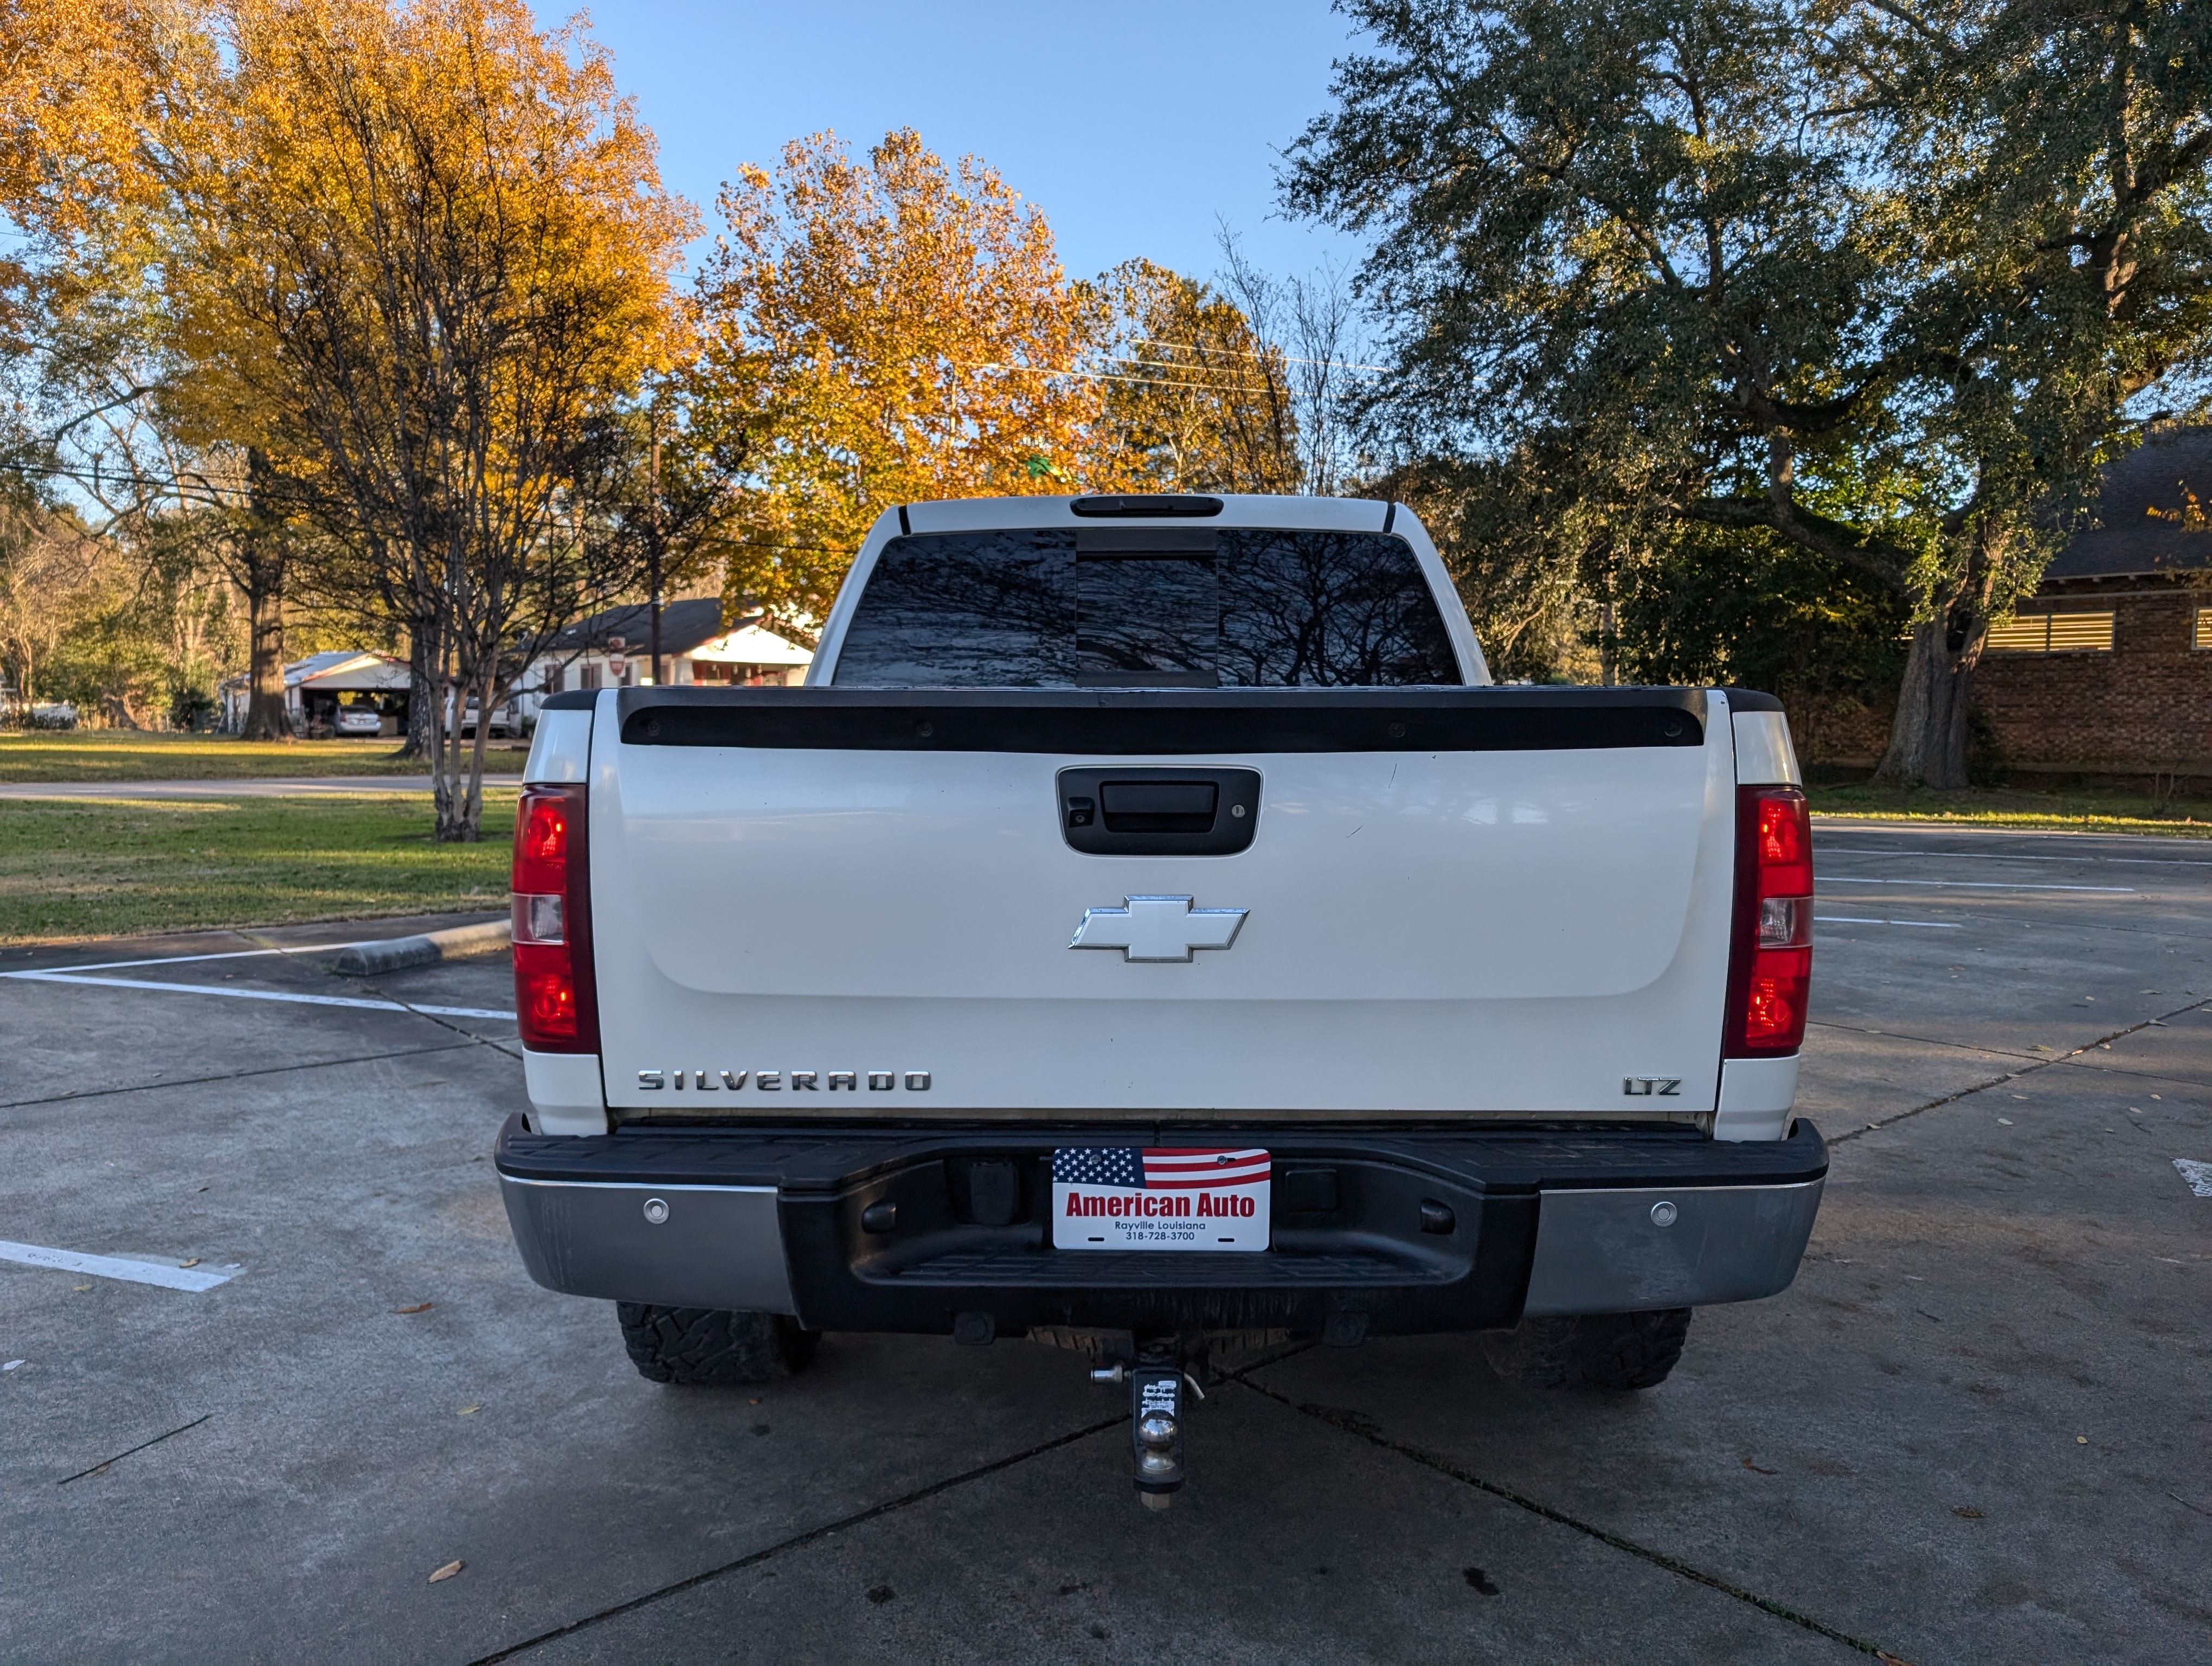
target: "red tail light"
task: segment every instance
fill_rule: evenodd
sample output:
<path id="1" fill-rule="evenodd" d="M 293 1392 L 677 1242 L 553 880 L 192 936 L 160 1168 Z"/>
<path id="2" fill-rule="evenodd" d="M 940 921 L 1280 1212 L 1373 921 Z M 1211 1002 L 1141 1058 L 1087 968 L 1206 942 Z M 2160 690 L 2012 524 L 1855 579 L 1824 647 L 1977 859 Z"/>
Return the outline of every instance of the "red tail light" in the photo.
<path id="1" fill-rule="evenodd" d="M 534 1052 L 595 1053 L 599 1043 L 590 938 L 588 870 L 585 835 L 585 786 L 526 787 L 519 804 L 512 868 L 514 952 L 518 1016 L 524 1044 Z"/>
<path id="2" fill-rule="evenodd" d="M 1735 929 L 1730 971 L 1725 1056 L 1763 1056 L 1796 1053 L 1803 1043 L 1810 979 L 1813 872 L 1808 806 L 1803 793 L 1792 787 L 1742 787 L 1738 789 L 1739 826 Z"/>

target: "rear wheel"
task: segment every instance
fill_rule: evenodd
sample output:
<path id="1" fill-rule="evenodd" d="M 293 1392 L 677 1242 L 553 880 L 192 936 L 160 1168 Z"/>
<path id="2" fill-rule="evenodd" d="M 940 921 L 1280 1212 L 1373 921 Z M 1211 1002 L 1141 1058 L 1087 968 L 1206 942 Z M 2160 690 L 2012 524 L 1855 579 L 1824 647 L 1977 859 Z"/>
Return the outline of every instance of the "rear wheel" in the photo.
<path id="1" fill-rule="evenodd" d="M 762 1383 L 797 1373 L 811 1362 L 821 1333 L 804 1329 L 791 1317 L 751 1311 L 678 1308 L 618 1302 L 617 1312 L 627 1350 L 641 1375 L 654 1382 L 705 1386 L 732 1386 Z"/>
<path id="2" fill-rule="evenodd" d="M 1626 1391 L 1652 1388 L 1665 1380 L 1680 1357 L 1692 1310 L 1686 1308 L 1656 1311 L 1525 1319 L 1515 1331 L 1485 1335 L 1481 1344 L 1492 1371 L 1507 1381 L 1531 1388 Z"/>

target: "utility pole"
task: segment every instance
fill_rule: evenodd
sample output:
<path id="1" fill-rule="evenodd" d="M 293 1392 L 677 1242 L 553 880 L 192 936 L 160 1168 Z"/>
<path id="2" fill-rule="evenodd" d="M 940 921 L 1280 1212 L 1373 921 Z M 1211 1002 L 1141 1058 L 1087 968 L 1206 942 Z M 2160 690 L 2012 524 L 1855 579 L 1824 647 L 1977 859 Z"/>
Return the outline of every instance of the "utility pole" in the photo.
<path id="1" fill-rule="evenodd" d="M 648 523 L 649 648 L 652 664 L 652 682 L 657 688 L 664 684 L 661 623 L 661 568 L 662 547 L 659 488 L 660 445 L 658 430 L 659 395 L 657 388 L 649 409 L 650 453 Z"/>

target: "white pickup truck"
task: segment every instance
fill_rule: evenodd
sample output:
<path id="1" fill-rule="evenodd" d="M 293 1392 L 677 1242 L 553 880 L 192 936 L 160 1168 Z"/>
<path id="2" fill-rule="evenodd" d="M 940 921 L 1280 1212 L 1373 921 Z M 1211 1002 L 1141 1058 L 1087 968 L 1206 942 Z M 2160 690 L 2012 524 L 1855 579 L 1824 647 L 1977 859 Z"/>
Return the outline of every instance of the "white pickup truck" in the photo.
<path id="1" fill-rule="evenodd" d="M 1795 1276 L 1826 1173 L 1823 1140 L 1792 1114 L 1809 975 L 1810 829 L 1784 717 L 1771 696 L 1722 689 L 1494 686 L 1452 582 L 1416 518 L 1395 503 L 1285 497 L 1121 496 L 918 502 L 885 514 L 860 549 L 803 688 L 631 688 L 549 699 L 528 765 L 514 862 L 515 970 L 531 1109 L 500 1134 L 496 1169 L 528 1271 L 551 1289 L 613 1300 L 638 1369 L 659 1382 L 733 1383 L 801 1368 L 822 1331 L 888 1331 L 1052 1342 L 1130 1389 L 1136 1485 L 1157 1505 L 1183 1481 L 1184 1374 L 1212 1353 L 1435 1331 L 1480 1332 L 1494 1365 L 1522 1381 L 1622 1390 L 1657 1383 L 1678 1358 L 1692 1308 L 1772 1294 Z"/>

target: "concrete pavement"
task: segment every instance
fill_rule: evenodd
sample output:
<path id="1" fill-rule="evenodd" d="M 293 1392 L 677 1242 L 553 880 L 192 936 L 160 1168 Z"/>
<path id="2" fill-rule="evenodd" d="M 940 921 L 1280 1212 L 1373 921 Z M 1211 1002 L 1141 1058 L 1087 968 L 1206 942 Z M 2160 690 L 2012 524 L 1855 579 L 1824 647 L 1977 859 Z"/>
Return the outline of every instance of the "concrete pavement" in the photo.
<path id="1" fill-rule="evenodd" d="M 1470 1338 L 1410 1339 L 1292 1353 L 1215 1386 L 1192 1422 L 1193 1483 L 1164 1517 L 1129 1497 L 1119 1394 L 1088 1384 L 1076 1358 L 1024 1343 L 830 1336 L 807 1375 L 741 1394 L 668 1389 L 634 1375 L 607 1308 L 541 1292 L 520 1271 L 488 1170 L 490 1134 L 522 1098 L 510 1023 L 424 1012 L 512 1007 L 499 963 L 447 964 L 376 981 L 398 1012 L 0 978 L 0 1238 L 240 1269 L 203 1294 L 0 1262 L 0 1503 L 9 1523 L 0 1655 L 25 1658 L 796 1661 L 1614 1661 L 2201 1662 L 2211 1650 L 2212 1211 L 2172 1167 L 2212 1152 L 2212 849 L 2180 842 L 2045 838 L 1822 825 L 1815 1011 L 1801 1104 L 1835 1143 L 1832 1176 L 1805 1270 L 1783 1297 L 1698 1314 L 1683 1364 L 1662 1388 L 1620 1401 L 1541 1395 L 1499 1383 Z M 283 993 L 361 993 L 319 954 L 200 961 L 110 975 Z M 415 931 L 410 921 L 6 955 L 0 971 Z"/>

